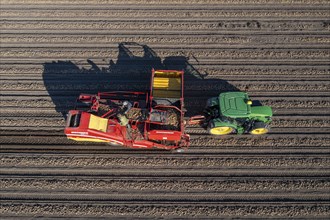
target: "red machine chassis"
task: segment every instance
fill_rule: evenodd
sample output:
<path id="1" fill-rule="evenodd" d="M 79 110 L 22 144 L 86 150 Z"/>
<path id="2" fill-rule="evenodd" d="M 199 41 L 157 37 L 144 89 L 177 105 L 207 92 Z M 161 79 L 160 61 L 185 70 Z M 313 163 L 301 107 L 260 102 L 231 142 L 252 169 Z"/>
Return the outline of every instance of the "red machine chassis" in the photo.
<path id="1" fill-rule="evenodd" d="M 96 95 L 85 94 L 81 94 L 77 100 L 77 104 L 74 110 L 69 111 L 65 131 L 68 138 L 78 141 L 104 142 L 116 145 L 120 145 L 132 148 L 150 148 L 173 149 L 189 147 L 189 135 L 184 132 L 184 126 L 183 71 L 165 70 L 153 70 L 152 74 L 150 94 L 146 92 L 100 92 Z M 164 97 L 168 93 L 170 98 Z"/>

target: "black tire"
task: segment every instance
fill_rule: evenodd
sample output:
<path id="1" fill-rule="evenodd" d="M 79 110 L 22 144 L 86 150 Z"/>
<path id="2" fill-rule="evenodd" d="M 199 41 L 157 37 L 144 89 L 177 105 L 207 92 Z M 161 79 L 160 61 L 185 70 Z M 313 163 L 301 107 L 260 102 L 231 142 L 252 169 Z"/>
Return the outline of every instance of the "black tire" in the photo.
<path id="1" fill-rule="evenodd" d="M 119 146 L 123 146 L 119 144 L 114 142 L 107 142 L 107 145 L 116 147 Z"/>
<path id="2" fill-rule="evenodd" d="M 214 135 L 226 135 L 231 134 L 236 132 L 236 129 L 234 127 L 230 126 L 220 126 L 216 127 L 212 121 L 210 121 L 207 128 L 209 134 Z"/>
<path id="3" fill-rule="evenodd" d="M 250 131 L 248 132 L 251 134 L 255 135 L 259 135 L 268 133 L 270 129 L 269 130 L 269 125 L 263 122 L 255 122 Z"/>

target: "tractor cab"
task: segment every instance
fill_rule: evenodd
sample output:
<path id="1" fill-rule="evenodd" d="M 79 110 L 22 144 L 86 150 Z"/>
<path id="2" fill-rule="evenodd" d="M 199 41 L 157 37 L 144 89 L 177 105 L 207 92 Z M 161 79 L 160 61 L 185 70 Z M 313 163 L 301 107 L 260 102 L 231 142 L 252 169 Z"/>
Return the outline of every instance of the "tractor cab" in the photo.
<path id="1" fill-rule="evenodd" d="M 269 130 L 269 123 L 271 122 L 272 112 L 271 107 L 267 106 L 263 106 L 258 102 L 253 102 L 249 97 L 247 93 L 243 92 L 225 92 L 227 93 L 222 93 L 217 97 L 213 97 L 207 100 L 207 104 L 203 114 L 201 118 L 195 117 L 190 121 L 195 122 L 202 121 L 204 126 L 208 129 L 209 133 L 215 135 L 224 135 L 234 133 L 241 134 L 245 133 L 258 134 L 266 134 Z"/>
<path id="2" fill-rule="evenodd" d="M 248 96 L 247 93 L 243 92 L 229 92 L 225 93 L 221 93 L 219 96 L 219 106 L 221 114 L 222 115 L 226 117 L 235 118 L 251 118 L 260 119 L 263 117 L 271 117 L 272 115 L 272 111 L 271 107 L 267 106 L 255 106 Z"/>
<path id="3" fill-rule="evenodd" d="M 246 93 L 242 92 L 232 92 L 228 93 L 221 93 L 219 96 L 219 106 L 221 114 L 222 115 L 226 117 L 235 118 L 242 118 L 249 117 L 251 113 L 251 101 Z"/>

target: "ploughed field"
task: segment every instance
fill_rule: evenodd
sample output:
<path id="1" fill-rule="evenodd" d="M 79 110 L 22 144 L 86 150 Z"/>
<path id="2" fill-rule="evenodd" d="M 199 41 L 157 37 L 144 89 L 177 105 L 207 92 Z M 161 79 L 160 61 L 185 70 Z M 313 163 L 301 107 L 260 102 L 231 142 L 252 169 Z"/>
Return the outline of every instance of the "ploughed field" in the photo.
<path id="1" fill-rule="evenodd" d="M 1 193 L 0 216 L 9 218 L 44 217 L 93 217 L 206 218 L 266 218 L 325 218 L 330 215 L 329 193 L 330 189 L 330 149 L 330 70 L 330 3 L 326 0 L 252 0 L 191 0 L 189 4 L 182 0 L 159 1 L 135 0 L 122 1 L 116 0 L 58 0 L 1 0 L 0 14 L 1 42 L 0 58 L 1 94 L 0 104 L 1 132 Z M 191 148 L 183 154 L 159 150 L 134 150 L 100 144 L 79 143 L 67 140 L 63 133 L 66 112 L 73 107 L 77 94 L 119 90 L 140 91 L 148 90 L 151 67 L 185 69 L 185 105 L 188 117 L 199 113 L 204 107 L 206 99 L 224 91 L 247 91 L 251 98 L 273 107 L 274 113 L 271 132 L 264 136 L 232 135 L 221 137 L 211 136 L 204 130 L 195 125 L 186 128 L 191 137 Z"/>

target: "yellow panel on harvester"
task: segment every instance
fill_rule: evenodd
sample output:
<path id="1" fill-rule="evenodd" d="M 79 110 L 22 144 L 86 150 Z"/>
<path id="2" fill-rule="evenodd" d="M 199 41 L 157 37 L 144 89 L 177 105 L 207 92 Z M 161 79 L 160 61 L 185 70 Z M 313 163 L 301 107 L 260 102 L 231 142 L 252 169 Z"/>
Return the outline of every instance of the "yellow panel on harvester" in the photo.
<path id="1" fill-rule="evenodd" d="M 108 123 L 108 119 L 103 118 L 93 115 L 91 115 L 90 118 L 89 124 L 88 128 L 98 130 L 104 132 L 108 131 L 107 130 Z"/>

